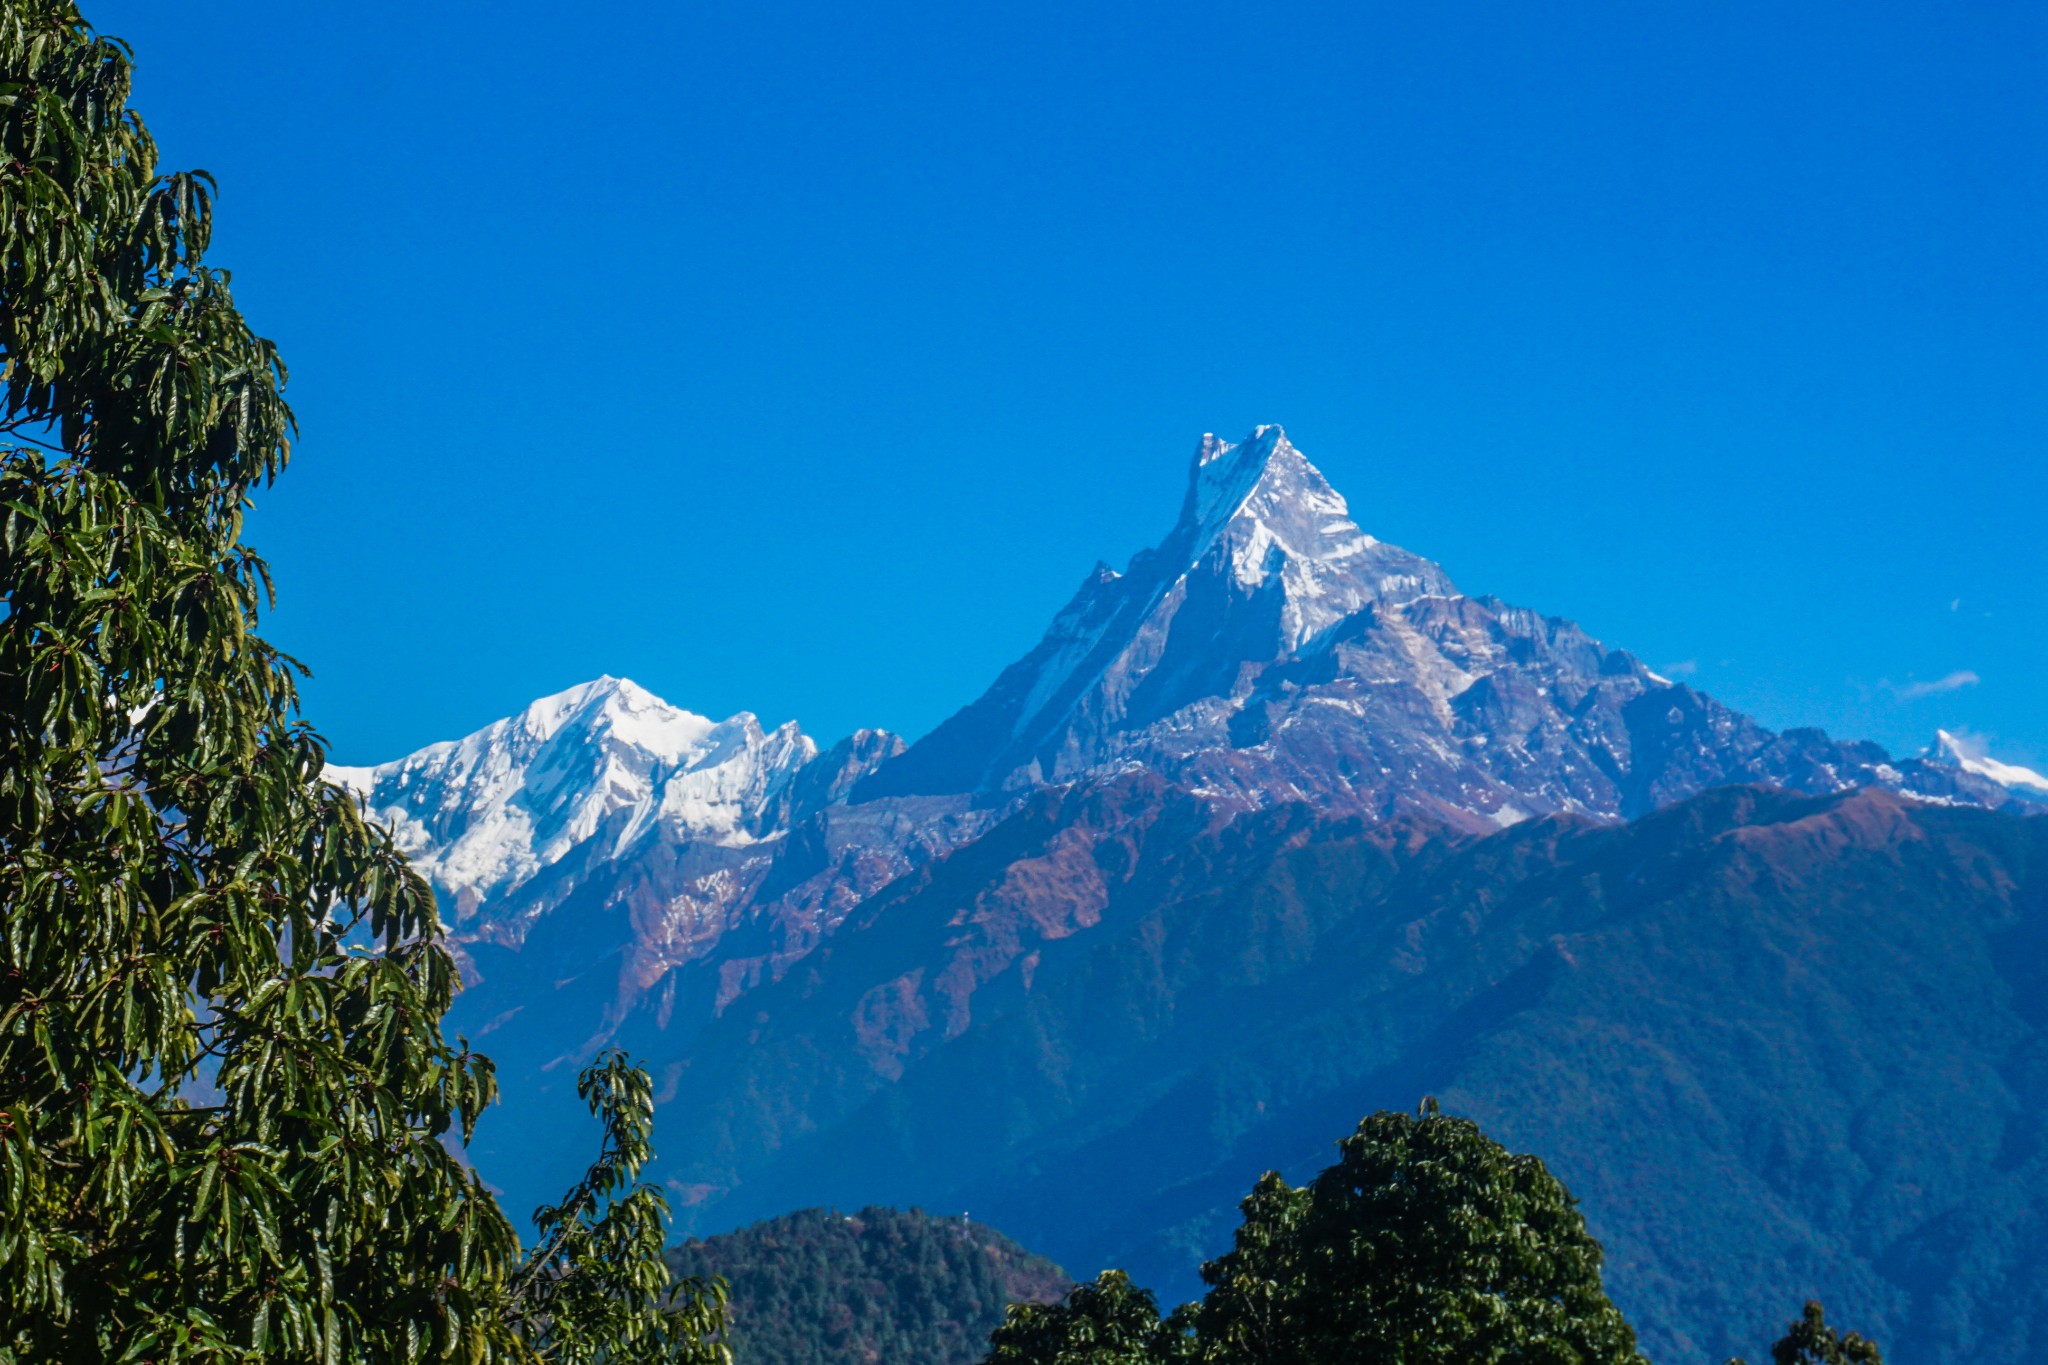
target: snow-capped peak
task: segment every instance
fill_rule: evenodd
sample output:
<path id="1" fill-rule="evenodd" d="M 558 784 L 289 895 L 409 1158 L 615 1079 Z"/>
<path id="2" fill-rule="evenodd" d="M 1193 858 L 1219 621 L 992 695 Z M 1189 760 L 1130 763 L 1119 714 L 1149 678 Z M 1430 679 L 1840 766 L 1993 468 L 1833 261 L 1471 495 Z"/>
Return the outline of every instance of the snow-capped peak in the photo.
<path id="1" fill-rule="evenodd" d="M 1241 508 L 1274 459 L 1283 450 L 1299 458 L 1278 424 L 1261 424 L 1242 442 L 1232 444 L 1211 433 L 1203 433 L 1195 454 L 1181 520 L 1213 530 L 1218 529 Z"/>
<path id="2" fill-rule="evenodd" d="M 867 797 L 1004 788 L 1097 769 L 1154 731 L 1181 749 L 1210 734 L 1243 706 L 1246 690 L 1263 669 L 1318 653 L 1367 608 L 1395 608 L 1456 591 L 1438 566 L 1361 531 L 1344 500 L 1276 425 L 1262 425 L 1237 444 L 1206 433 L 1197 445 L 1179 518 L 1164 541 L 1134 556 L 1121 576 L 1099 563 L 1030 653 L 1009 667 L 987 693 L 880 771 L 862 788 Z"/>
<path id="3" fill-rule="evenodd" d="M 1277 573 L 1286 599 L 1281 621 L 1285 650 L 1294 651 L 1370 602 L 1453 592 L 1452 583 L 1438 566 L 1368 535 L 1352 520 L 1347 502 L 1276 424 L 1266 424 L 1235 445 L 1206 433 L 1197 447 L 1179 525 L 1169 540 L 1187 570 L 1208 562 L 1227 565 L 1236 582 L 1256 590 Z"/>
<path id="4" fill-rule="evenodd" d="M 567 729 L 585 737 L 603 736 L 667 762 L 677 762 L 702 750 L 719 724 L 704 716 L 671 705 L 630 680 L 605 676 L 536 700 L 518 714 L 463 739 L 429 746 L 413 757 L 459 748 L 490 737 L 490 743 L 548 743 Z M 743 712 L 724 724 L 754 720 Z"/>
<path id="5" fill-rule="evenodd" d="M 2048 777 L 2026 767 L 2002 762 L 1989 756 L 1983 744 L 1973 737 L 1937 730 L 1936 752 L 1943 759 L 2009 789 L 2026 788 L 2043 795 L 2048 795 Z"/>
<path id="6" fill-rule="evenodd" d="M 686 839 L 741 845 L 770 834 L 776 799 L 798 769 L 817 755 L 816 745 L 791 722 L 769 733 L 746 711 L 720 722 L 672 705 L 628 680 L 606 676 L 542 699 L 460 740 L 433 744 L 408 757 L 373 767 L 330 767 L 329 778 L 361 795 L 372 815 L 391 824 L 399 844 L 452 903 L 458 921 L 480 904 L 523 885 L 544 870 L 584 850 L 613 857 L 656 826 Z"/>

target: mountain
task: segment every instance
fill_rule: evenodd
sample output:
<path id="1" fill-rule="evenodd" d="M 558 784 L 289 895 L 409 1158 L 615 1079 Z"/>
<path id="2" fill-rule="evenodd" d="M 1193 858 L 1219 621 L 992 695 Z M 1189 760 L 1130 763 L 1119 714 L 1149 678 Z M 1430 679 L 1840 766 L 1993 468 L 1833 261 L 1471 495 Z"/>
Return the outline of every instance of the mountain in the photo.
<path id="1" fill-rule="evenodd" d="M 518 948 L 540 919 L 578 895 L 625 921 L 615 988 L 603 1007 L 561 1041 L 586 1054 L 653 992 L 673 1006 L 676 970 L 718 960 L 717 1009 L 786 970 L 830 934 L 843 914 L 889 881 L 974 838 L 1031 791 L 1145 769 L 1234 813 L 1300 800 L 1331 816 L 1420 814 L 1479 831 L 1554 812 L 1624 820 L 1718 784 L 1756 781 L 1816 793 L 1879 785 L 1932 800 L 2015 807 L 2032 788 L 1943 741 L 1933 757 L 1894 760 L 1872 743 L 1840 743 L 1813 729 L 1777 733 L 1595 641 L 1570 622 L 1458 592 L 1440 566 L 1362 532 L 1344 500 L 1275 425 L 1234 445 L 1206 435 L 1198 446 L 1179 519 L 1157 548 L 1138 554 L 1121 574 L 1099 565 L 1030 653 L 1003 672 L 988 692 L 908 749 L 890 733 L 863 729 L 824 752 L 791 722 L 769 732 L 748 712 L 715 723 L 609 676 L 547 698 L 472 735 L 375 767 L 333 769 L 397 835 L 439 891 L 464 943 Z"/>
<path id="2" fill-rule="evenodd" d="M 1932 751 L 1941 760 L 1964 771 L 1997 784 L 2019 801 L 2048 802 L 2048 776 L 2022 766 L 2002 762 L 1990 756 L 1980 742 L 1940 729 Z"/>
<path id="3" fill-rule="evenodd" d="M 677 1276 L 724 1277 L 729 1287 L 730 1344 L 736 1365 L 971 1365 L 986 1354 L 989 1334 L 1000 1324 L 1010 1303 L 1056 1301 L 1072 1286 L 1060 1267 L 964 1215 L 940 1217 L 920 1211 L 868 1206 L 851 1215 L 824 1208 L 803 1210 L 708 1238 L 687 1240 L 667 1255 Z"/>
<path id="4" fill-rule="evenodd" d="M 678 840 L 741 849 L 781 830 L 794 780 L 819 757 L 816 744 L 791 722 L 768 734 L 750 712 L 718 723 L 668 704 L 629 681 L 607 677 L 534 702 L 524 712 L 455 742 L 436 744 L 397 762 L 370 768 L 332 767 L 330 776 L 361 794 L 371 809 L 386 817 L 422 872 L 436 885 L 457 926 L 483 919 L 491 932 L 517 939 L 520 925 L 558 904 L 577 872 L 613 860 L 657 826 Z"/>
<path id="5" fill-rule="evenodd" d="M 722 964 L 735 984 L 805 952 L 858 899 L 984 825 L 986 819 L 961 802 L 891 801 L 847 809 L 846 795 L 859 780 L 902 750 L 900 739 L 880 730 L 861 730 L 823 751 L 791 721 L 769 732 L 746 711 L 719 722 L 671 705 L 629 681 L 608 676 L 548 697 L 459 741 L 435 744 L 398 761 L 367 767 L 332 766 L 329 777 L 359 794 L 433 884 L 451 920 L 472 988 L 487 984 L 477 955 L 491 945 L 517 951 L 549 913 L 578 898 L 598 900 L 625 922 L 595 952 L 617 968 L 603 1001 L 558 1041 L 562 1053 L 587 1055 L 673 968 L 707 958 L 735 925 L 748 926 L 757 956 L 728 951 Z M 522 984 L 505 1001 L 508 1012 L 523 1004 Z"/>
<path id="6" fill-rule="evenodd" d="M 1658 676 L 1627 653 L 1601 645 L 1572 623 L 1457 591 L 1439 566 L 1360 531 L 1339 495 L 1276 426 L 1260 427 L 1237 446 L 1206 436 L 1198 447 L 1179 521 L 1158 548 L 1137 555 L 1122 575 L 1098 565 L 1032 652 L 1005 671 L 987 693 L 856 787 L 854 797 L 984 792 L 1095 778 L 1138 765 L 1243 809 L 1300 799 L 1332 812 L 1386 815 L 1415 810 L 1476 830 L 1553 812 L 1628 819 L 1711 786 L 1752 781 L 1823 793 L 1871 784 L 1975 804 L 2002 805 L 2008 793 L 1970 769 L 1915 759 L 1895 763 L 1875 744 L 1838 744 L 1814 729 L 1775 734 L 1708 697 Z"/>
<path id="7" fill-rule="evenodd" d="M 1367 1109 L 1453 1095 L 1602 1200 L 1618 1300 L 1654 1315 L 1644 1337 L 1671 1349 L 1740 1349 L 1784 1317 L 1783 1286 L 1807 1283 L 1944 1360 L 1983 1332 L 1922 1303 L 1927 1272 L 1887 1256 L 1945 1217 L 1972 1269 L 1950 1297 L 1980 1303 L 1992 1273 L 2031 1274 L 2008 1225 L 1972 1224 L 1956 1190 L 2020 1179 L 1960 1139 L 1918 1143 L 1931 1165 L 1920 1202 L 1862 1180 L 1890 1138 L 1882 1095 L 1923 1118 L 1967 1075 L 1970 1106 L 2030 1097 L 2024 1030 L 1983 896 L 2028 924 L 2041 892 L 2031 833 L 1951 833 L 2043 829 L 2011 768 L 1951 744 L 1907 760 L 1807 729 L 1775 733 L 1559 619 L 1457 591 L 1444 569 L 1361 531 L 1345 502 L 1276 426 L 1234 444 L 1203 438 L 1173 530 L 1119 573 L 1098 566 L 1034 648 L 961 712 L 915 743 L 864 730 L 829 748 L 744 714 L 716 724 L 611 678 L 563 693 L 463 740 L 374 768 L 337 770 L 415 854 L 451 907 L 467 985 L 452 1020 L 498 1059 L 505 1102 L 480 1128 L 474 1157 L 521 1210 L 564 1187 L 596 1144 L 572 1092 L 576 1065 L 607 1043 L 630 1047 L 658 1079 L 660 1169 L 687 1229 L 711 1231 L 799 1206 L 889 1202 L 982 1210 L 1085 1273 L 1118 1260 L 1172 1293 L 1229 1231 L 1223 1214 L 1264 1165 L 1303 1168 Z M 1910 962 L 1860 980 L 1872 939 L 1815 927 L 1854 901 L 1874 932 L 1902 942 L 1939 928 L 1963 995 L 1950 1002 L 1906 991 Z M 1559 966 L 1614 906 L 1661 927 L 1585 976 Z M 1775 1104 L 1859 1115 L 1855 1132 L 1806 1130 L 1760 1149 Z M 1862 1163 L 1842 1178 L 1778 1187 L 1809 1150 Z M 1710 1169 L 1747 1202 L 1719 1212 L 1692 1179 Z M 1837 1066 L 1853 1053 L 1884 1085 L 1846 1091 Z M 1674 866 L 1699 868 L 1700 883 L 1641 878 Z M 1859 1029 L 1897 1052 L 1863 1059 Z M 1759 1272 L 1759 1244 L 1785 1248 Z"/>
<path id="8" fill-rule="evenodd" d="M 1719 1360 L 1768 1338 L 1808 1295 L 1882 1340 L 1892 1358 L 1933 1362 L 2034 1361 L 2048 1324 L 2048 821 L 1910 801 L 1876 789 L 1821 798 L 1755 787 L 1717 789 L 1623 826 L 1552 815 L 1486 837 L 1418 821 L 1324 821 L 1300 806 L 1212 824 L 1198 804 L 1138 774 L 1086 794 L 1044 795 L 969 848 L 884 892 L 792 974 L 705 1028 L 675 1082 L 662 1168 L 692 1213 L 727 1219 L 843 1194 L 971 1209 L 1083 1275 L 1120 1265 L 1171 1300 L 1196 1294 L 1195 1266 L 1228 1246 L 1236 1202 L 1263 1168 L 1306 1179 L 1362 1114 L 1434 1095 L 1516 1150 L 1536 1152 L 1570 1185 L 1607 1252 L 1607 1283 L 1656 1360 Z"/>

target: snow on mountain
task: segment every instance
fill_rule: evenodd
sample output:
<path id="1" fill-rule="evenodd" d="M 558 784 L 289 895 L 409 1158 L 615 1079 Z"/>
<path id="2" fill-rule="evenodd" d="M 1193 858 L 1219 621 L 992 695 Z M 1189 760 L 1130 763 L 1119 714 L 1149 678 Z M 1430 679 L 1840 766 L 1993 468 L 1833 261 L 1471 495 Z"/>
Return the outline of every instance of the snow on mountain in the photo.
<path id="1" fill-rule="evenodd" d="M 2038 797 L 2048 797 L 2048 777 L 2026 767 L 2002 762 L 1990 756 L 1982 743 L 1970 737 L 1953 734 L 1945 730 L 1938 730 L 1935 751 L 1938 757 L 1954 764 L 1967 772 L 1978 775 L 2008 789 L 2024 789 L 2023 794 Z"/>
<path id="2" fill-rule="evenodd" d="M 1019 791 L 1143 766 L 1241 809 L 1298 800 L 1327 811 L 1376 814 L 1416 809 L 1475 829 L 1553 812 L 1626 819 L 1716 784 L 1755 781 L 1820 792 L 1878 783 L 1937 797 L 1995 804 L 2001 795 L 1973 774 L 1913 762 L 1895 766 L 1873 745 L 1840 745 L 1814 730 L 1775 734 L 1561 620 L 1458 591 L 1440 566 L 1361 531 L 1341 496 L 1277 426 L 1261 426 L 1236 445 L 1206 434 L 1196 450 L 1179 521 L 1157 548 L 1137 555 L 1121 575 L 1098 565 L 1032 651 L 1005 671 L 987 692 L 856 789 L 856 796 Z"/>
<path id="3" fill-rule="evenodd" d="M 1206 434 L 1196 448 L 1179 517 L 1164 539 L 1118 573 L 1098 564 L 1033 649 L 1003 672 L 985 694 L 906 750 L 894 735 L 864 730 L 824 753 L 792 723 L 768 732 L 747 712 L 716 723 L 612 677 L 567 690 L 474 734 L 377 767 L 333 769 L 395 833 L 439 891 L 461 942 L 517 952 L 543 917 L 570 902 L 578 925 L 619 917 L 601 932 L 578 930 L 549 953 L 591 955 L 579 972 L 612 976 L 604 1012 L 613 1021 L 689 965 L 714 959 L 719 980 L 705 992 L 715 1011 L 804 958 L 879 888 L 968 844 L 1034 793 L 1144 770 L 1230 816 L 1294 802 L 1322 816 L 1417 814 L 1478 833 L 1551 812 L 1625 820 L 1720 784 L 1755 782 L 1819 793 L 1877 784 L 1945 803 L 2006 805 L 2038 775 L 1975 755 L 1893 762 L 1877 745 L 1840 743 L 1813 729 L 1778 733 L 1596 641 L 1573 623 L 1459 591 L 1438 565 L 1364 532 L 1343 499 L 1278 426 L 1261 426 L 1235 445 Z M 500 960 L 487 995 L 514 1009 L 525 971 Z"/>
<path id="4" fill-rule="evenodd" d="M 865 785 L 862 795 L 1029 787 L 1130 761 L 1147 761 L 1128 740 L 1155 725 L 1168 748 L 1231 747 L 1220 726 L 1235 710 L 1252 666 L 1315 652 L 1341 624 L 1370 607 L 1455 591 L 1439 566 L 1360 531 L 1344 500 L 1276 425 L 1264 425 L 1236 445 L 1206 434 L 1197 447 L 1179 520 L 1158 547 L 1138 554 L 1122 574 L 1098 564 L 1033 651 L 1004 672 L 986 694 Z"/>
<path id="5" fill-rule="evenodd" d="M 737 848 L 779 832 L 777 798 L 819 750 L 792 722 L 767 732 L 750 712 L 718 722 L 667 703 L 630 681 L 607 676 L 534 702 L 522 712 L 456 741 L 434 744 L 400 760 L 371 767 L 330 767 L 330 778 L 362 795 L 371 814 L 392 824 L 397 841 L 452 907 L 458 925 L 503 900 L 573 853 L 617 858 L 657 825 L 678 839 Z"/>
<path id="6" fill-rule="evenodd" d="M 405 758 L 372 767 L 330 766 L 328 777 L 362 796 L 369 817 L 384 822 L 436 890 L 464 963 L 465 1019 L 485 1033 L 546 996 L 578 999 L 536 1045 L 587 1056 L 644 994 L 680 967 L 719 954 L 723 998 L 807 953 L 848 911 L 880 886 L 985 829 L 992 813 L 961 802 L 885 802 L 848 810 L 848 791 L 904 748 L 898 736 L 861 729 L 824 752 L 792 722 L 767 731 L 750 712 L 717 721 L 672 705 L 628 680 L 604 677 L 545 698 L 460 740 L 431 745 Z"/>
<path id="7" fill-rule="evenodd" d="M 1180 573 L 1197 572 L 1206 560 L 1226 564 L 1236 584 L 1256 592 L 1278 575 L 1281 599 L 1278 641 L 1283 652 L 1298 652 L 1331 627 L 1371 603 L 1453 591 L 1449 580 L 1438 566 L 1366 534 L 1351 520 L 1347 503 L 1276 425 L 1262 425 L 1237 446 L 1206 433 L 1198 447 L 1182 517 L 1168 546 L 1185 537 L 1189 544 Z"/>

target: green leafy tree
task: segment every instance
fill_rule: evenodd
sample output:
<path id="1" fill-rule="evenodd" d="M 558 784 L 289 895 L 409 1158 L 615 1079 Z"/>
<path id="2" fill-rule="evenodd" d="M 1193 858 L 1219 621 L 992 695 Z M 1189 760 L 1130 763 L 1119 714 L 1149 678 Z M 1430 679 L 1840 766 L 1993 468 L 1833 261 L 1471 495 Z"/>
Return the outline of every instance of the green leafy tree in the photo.
<path id="1" fill-rule="evenodd" d="M 1091 1282 L 1079 1285 L 1059 1304 L 1010 1306 L 1006 1320 L 992 1335 L 989 1365 L 1173 1365 L 1199 1360 L 1196 1344 L 1188 1333 L 1188 1315 L 1180 1312 L 1162 1320 L 1152 1292 L 1132 1285 L 1123 1271 L 1110 1269 Z"/>
<path id="2" fill-rule="evenodd" d="M 1267 1172 L 1240 1206 L 1242 1218 L 1231 1252 L 1202 1268 L 1210 1289 L 1199 1313 L 1200 1332 L 1212 1358 L 1261 1361 L 1289 1359 L 1301 1330 L 1296 1318 L 1310 1268 L 1302 1260 L 1301 1224 L 1310 1207 L 1311 1190 L 1291 1186 L 1275 1172 Z"/>
<path id="3" fill-rule="evenodd" d="M 585 1176 L 560 1204 L 540 1210 L 536 1220 L 541 1238 L 511 1281 L 509 1315 L 525 1340 L 549 1360 L 569 1365 L 595 1365 L 600 1362 L 720 1359 L 726 1353 L 703 1345 L 723 1329 L 723 1288 L 693 1277 L 675 1285 L 663 1255 L 668 1208 L 660 1192 L 633 1180 L 650 1155 L 654 1105 L 650 1077 L 621 1052 L 607 1052 L 579 1078 L 579 1093 L 605 1127 L 602 1151 Z"/>
<path id="4" fill-rule="evenodd" d="M 1587 1232 L 1572 1197 L 1536 1157 L 1509 1153 L 1468 1120 L 1445 1116 L 1428 1100 L 1416 1116 L 1378 1112 L 1340 1143 L 1340 1159 L 1300 1191 L 1269 1175 L 1244 1204 L 1245 1218 L 1232 1251 L 1203 1269 L 1211 1288 L 1200 1309 L 1200 1332 L 1218 1360 L 1260 1365 L 1308 1365 L 1312 1362 L 1535 1362 L 1641 1365 L 1632 1330 L 1601 1289 L 1601 1247 Z"/>
<path id="5" fill-rule="evenodd" d="M 129 107 L 130 51 L 89 27 L 69 0 L 0 0 L 0 1362 L 566 1360 L 714 1359 L 701 1337 L 718 1304 L 696 1285 L 671 1309 L 659 1259 L 660 1199 L 628 1187 L 645 1154 L 645 1078 L 611 1058 L 584 1081 L 609 1137 L 591 1178 L 556 1212 L 532 1259 L 480 1179 L 453 1154 L 495 1092 L 489 1062 L 440 1030 L 458 980 L 429 889 L 347 794 L 323 780 L 325 746 L 298 715 L 297 666 L 254 633 L 271 582 L 239 534 L 250 496 L 284 469 L 293 429 L 281 359 L 235 309 L 227 273 L 206 265 L 214 184 L 203 172 L 160 174 L 148 129 Z"/>
<path id="6" fill-rule="evenodd" d="M 1275 1172 L 1265 1175 L 1246 1199 L 1231 1251 L 1202 1268 L 1209 1289 L 1202 1302 L 1161 1321 L 1151 1295 L 1112 1270 L 1055 1306 L 1013 1308 L 986 1360 L 1034 1365 L 1199 1361 L 1217 1365 L 1490 1365 L 1643 1365 L 1631 1329 L 1600 1286 L 1601 1251 L 1562 1184 L 1534 1157 L 1509 1153 L 1468 1120 L 1445 1116 L 1427 1099 L 1417 1114 L 1375 1113 L 1339 1144 L 1340 1159 L 1304 1187 L 1292 1187 Z"/>
<path id="7" fill-rule="evenodd" d="M 1875 1343 L 1855 1332 L 1843 1337 L 1826 1324 L 1822 1304 L 1808 1300 L 1799 1320 L 1790 1325 L 1786 1334 L 1772 1348 L 1773 1365 L 1883 1365 L 1881 1352 Z M 1729 1365 L 1743 1365 L 1742 1361 L 1731 1361 Z"/>

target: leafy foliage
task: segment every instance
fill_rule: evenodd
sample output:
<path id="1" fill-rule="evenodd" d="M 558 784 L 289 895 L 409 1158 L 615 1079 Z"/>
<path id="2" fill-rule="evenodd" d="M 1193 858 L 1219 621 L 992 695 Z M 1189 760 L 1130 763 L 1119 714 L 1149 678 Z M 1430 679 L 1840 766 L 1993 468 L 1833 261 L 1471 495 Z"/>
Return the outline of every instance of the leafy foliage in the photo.
<path id="1" fill-rule="evenodd" d="M 1301 1225 L 1310 1207 L 1311 1189 L 1292 1187 L 1275 1172 L 1266 1172 L 1240 1206 L 1242 1220 L 1230 1252 L 1204 1267 L 1204 1278 L 1212 1288 L 1203 1301 L 1202 1334 L 1220 1350 L 1258 1361 L 1285 1359 L 1302 1330 L 1299 1316 L 1303 1294 L 1315 1288 L 1306 1279 L 1313 1271 L 1304 1258 Z"/>
<path id="2" fill-rule="evenodd" d="M 1790 1325 L 1786 1334 L 1772 1348 L 1773 1365 L 1883 1365 L 1881 1352 L 1875 1343 L 1854 1332 L 1843 1338 L 1826 1324 L 1822 1304 L 1808 1300 L 1799 1320 Z M 1742 1365 L 1741 1361 L 1731 1361 L 1729 1365 Z"/>
<path id="3" fill-rule="evenodd" d="M 978 1359 L 1007 1305 L 1056 1299 L 1072 1285 L 1062 1269 L 991 1229 L 962 1219 L 870 1206 L 850 1216 L 826 1208 L 800 1211 L 706 1239 L 693 1239 L 669 1252 L 670 1266 L 680 1276 L 724 1279 L 731 1287 L 729 1342 L 737 1365 L 852 1365 L 880 1360 L 895 1365 L 962 1365 Z"/>
<path id="4" fill-rule="evenodd" d="M 1202 1327 L 1233 1359 L 1287 1365 L 1338 1359 L 1462 1362 L 1542 1360 L 1640 1365 L 1633 1332 L 1601 1288 L 1601 1253 L 1565 1187 L 1533 1156 L 1510 1154 L 1469 1120 L 1442 1115 L 1431 1100 L 1414 1116 L 1383 1111 L 1367 1118 L 1340 1145 L 1340 1159 L 1298 1193 L 1270 1174 L 1243 1205 L 1244 1221 L 1232 1251 L 1203 1270 L 1211 1289 L 1202 1304 Z"/>
<path id="5" fill-rule="evenodd" d="M 1187 1329 L 1189 1314 L 1183 1311 L 1162 1320 L 1152 1292 L 1133 1286 L 1123 1271 L 1109 1269 L 1092 1282 L 1077 1286 L 1064 1302 L 1045 1305 L 1021 1305 L 1010 1310 L 1007 1320 L 992 1336 L 988 1362 L 1004 1365 L 1148 1365 L 1152 1362 L 1191 1362 L 1201 1359 Z"/>
<path id="6" fill-rule="evenodd" d="M 560 1204 L 540 1210 L 535 1218 L 542 1238 L 512 1280 L 512 1315 L 526 1340 L 565 1365 L 594 1365 L 598 1362 L 693 1359 L 724 1354 L 700 1345 L 723 1329 L 724 1287 L 701 1278 L 687 1277 L 676 1287 L 662 1256 L 668 1207 L 660 1192 L 633 1181 L 650 1156 L 654 1106 L 650 1077 L 620 1052 L 606 1053 L 579 1078 L 579 1092 L 605 1129 L 600 1157 Z"/>
<path id="7" fill-rule="evenodd" d="M 989 1361 L 1057 1365 L 1198 1361 L 1227 1365 L 1317 1365 L 1321 1362 L 1554 1362 L 1558 1365 L 1642 1365 L 1631 1329 L 1600 1288 L 1601 1253 L 1563 1186 L 1534 1157 L 1511 1155 L 1467 1120 L 1444 1116 L 1427 1100 L 1417 1116 L 1383 1112 L 1368 1117 L 1340 1146 L 1340 1159 L 1301 1189 L 1269 1172 L 1242 1204 L 1243 1221 L 1230 1252 L 1203 1268 L 1209 1290 L 1202 1301 L 1161 1321 L 1151 1297 L 1113 1270 L 1051 1308 L 1016 1309 L 993 1340 Z"/>
<path id="8" fill-rule="evenodd" d="M 0 1361 L 703 1360 L 717 1299 L 694 1291 L 672 1316 L 659 1257 L 660 1199 L 624 1189 L 645 1158 L 645 1079 L 614 1057 L 586 1077 L 586 1096 L 608 1125 L 607 1150 L 530 1260 L 479 1177 L 453 1155 L 495 1093 L 490 1063 L 439 1028 L 458 982 L 429 889 L 347 794 L 323 780 L 325 746 L 298 715 L 297 666 L 254 634 L 270 577 L 239 535 L 249 496 L 286 466 L 293 429 L 281 359 L 236 311 L 227 273 L 206 266 L 214 184 L 203 172 L 159 175 L 151 135 L 129 108 L 130 52 L 91 29 L 67 0 L 7 0 L 0 12 L 0 433 L 12 438 L 0 461 Z"/>

